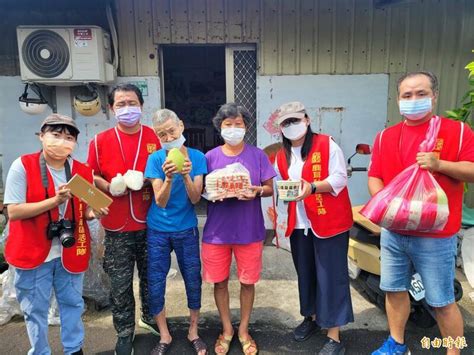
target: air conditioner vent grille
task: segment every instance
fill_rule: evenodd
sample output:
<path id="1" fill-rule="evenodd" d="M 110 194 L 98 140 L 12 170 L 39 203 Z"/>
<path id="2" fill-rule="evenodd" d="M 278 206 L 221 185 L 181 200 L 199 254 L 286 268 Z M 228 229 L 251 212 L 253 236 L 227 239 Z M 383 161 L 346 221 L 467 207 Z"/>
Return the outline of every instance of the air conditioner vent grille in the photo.
<path id="1" fill-rule="evenodd" d="M 68 45 L 64 39 L 58 34 L 49 30 L 37 30 L 27 36 L 22 46 L 22 54 L 24 63 L 32 73 L 45 78 L 53 78 L 58 76 L 66 70 L 69 64 L 70 58 Z"/>

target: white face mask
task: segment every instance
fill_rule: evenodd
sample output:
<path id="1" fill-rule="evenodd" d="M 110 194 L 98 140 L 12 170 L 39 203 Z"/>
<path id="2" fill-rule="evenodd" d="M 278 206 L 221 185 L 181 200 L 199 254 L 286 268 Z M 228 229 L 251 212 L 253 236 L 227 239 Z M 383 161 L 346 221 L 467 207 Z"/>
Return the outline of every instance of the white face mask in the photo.
<path id="1" fill-rule="evenodd" d="M 174 148 L 176 148 L 180 149 L 183 144 L 184 144 L 186 140 L 184 136 L 181 133 L 180 137 L 170 142 L 162 142 L 160 139 L 161 147 L 167 151 L 168 151 Z"/>
<path id="2" fill-rule="evenodd" d="M 307 131 L 307 127 L 306 122 L 302 121 L 298 122 L 290 125 L 286 127 L 282 127 L 281 129 L 283 134 L 287 139 L 292 140 L 297 140 L 301 138 L 305 135 Z"/>
<path id="3" fill-rule="evenodd" d="M 224 128 L 222 129 L 221 130 L 221 135 L 225 142 L 230 145 L 233 146 L 240 144 L 242 142 L 245 135 L 245 129 L 243 128 Z"/>

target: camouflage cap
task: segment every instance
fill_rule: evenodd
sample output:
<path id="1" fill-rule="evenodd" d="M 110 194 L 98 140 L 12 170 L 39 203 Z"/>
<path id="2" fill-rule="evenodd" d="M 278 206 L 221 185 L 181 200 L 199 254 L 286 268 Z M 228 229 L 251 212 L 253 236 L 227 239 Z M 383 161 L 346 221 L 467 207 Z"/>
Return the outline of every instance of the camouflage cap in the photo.
<path id="1" fill-rule="evenodd" d="M 301 102 L 295 101 L 293 102 L 286 103 L 280 106 L 276 111 L 277 117 L 276 122 L 279 126 L 284 120 L 291 118 L 304 118 L 306 114 L 306 111 L 304 106 Z"/>
<path id="2" fill-rule="evenodd" d="M 75 120 L 68 116 L 59 114 L 52 114 L 48 116 L 47 116 L 41 125 L 40 130 L 46 125 L 65 125 L 73 128 L 78 132 L 76 133 L 80 133 L 80 132 L 75 122 Z"/>

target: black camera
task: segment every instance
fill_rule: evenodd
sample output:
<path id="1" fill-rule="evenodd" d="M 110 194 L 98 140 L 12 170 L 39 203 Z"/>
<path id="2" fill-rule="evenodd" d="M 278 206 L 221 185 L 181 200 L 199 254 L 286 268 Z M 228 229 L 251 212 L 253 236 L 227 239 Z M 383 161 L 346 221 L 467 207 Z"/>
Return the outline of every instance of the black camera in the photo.
<path id="1" fill-rule="evenodd" d="M 74 231 L 75 229 L 75 222 L 68 220 L 62 219 L 56 222 L 50 222 L 48 226 L 47 232 L 47 236 L 49 240 L 51 240 L 56 237 L 58 237 L 63 247 L 67 248 L 72 247 L 75 243 Z"/>

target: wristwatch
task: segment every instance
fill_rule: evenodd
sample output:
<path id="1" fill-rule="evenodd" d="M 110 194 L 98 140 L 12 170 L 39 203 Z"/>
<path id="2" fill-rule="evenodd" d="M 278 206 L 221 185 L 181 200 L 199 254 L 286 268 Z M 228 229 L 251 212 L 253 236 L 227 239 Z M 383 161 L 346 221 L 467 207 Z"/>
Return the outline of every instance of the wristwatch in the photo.
<path id="1" fill-rule="evenodd" d="M 315 182 L 311 183 L 311 194 L 315 194 L 317 190 L 316 184 L 314 183 Z"/>

